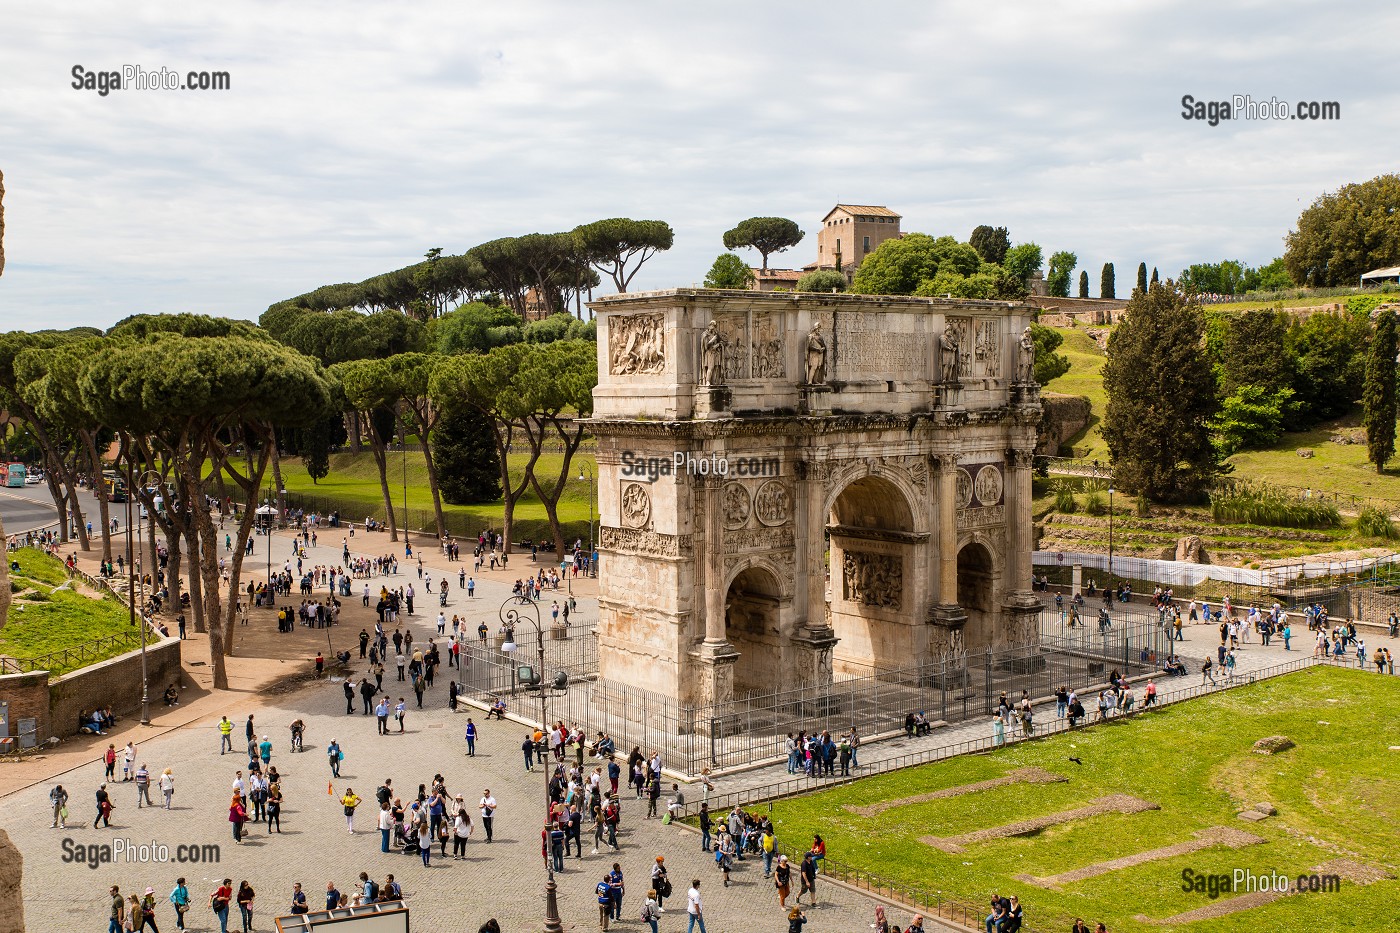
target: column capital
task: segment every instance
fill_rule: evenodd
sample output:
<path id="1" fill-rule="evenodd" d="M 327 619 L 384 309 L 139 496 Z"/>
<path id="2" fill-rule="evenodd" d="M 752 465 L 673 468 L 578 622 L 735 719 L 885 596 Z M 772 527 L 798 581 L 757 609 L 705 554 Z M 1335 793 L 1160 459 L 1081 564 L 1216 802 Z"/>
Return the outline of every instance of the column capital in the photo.
<path id="1" fill-rule="evenodd" d="M 1033 466 L 1034 458 L 1035 454 L 1033 449 L 1020 448 L 1008 448 L 1005 452 L 1005 457 L 1006 463 L 1009 467 L 1020 468 L 1029 468 Z"/>
<path id="2" fill-rule="evenodd" d="M 930 462 L 934 469 L 939 472 L 950 472 L 957 468 L 958 462 L 958 455 L 954 453 L 934 453 L 929 455 Z"/>

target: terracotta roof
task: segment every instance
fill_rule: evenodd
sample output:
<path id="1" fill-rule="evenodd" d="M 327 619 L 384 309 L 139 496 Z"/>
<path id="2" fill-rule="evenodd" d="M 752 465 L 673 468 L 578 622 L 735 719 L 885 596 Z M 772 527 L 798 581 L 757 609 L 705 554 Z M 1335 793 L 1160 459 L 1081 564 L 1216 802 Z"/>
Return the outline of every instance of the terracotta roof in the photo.
<path id="1" fill-rule="evenodd" d="M 773 269 L 763 270 L 760 268 L 753 268 L 752 270 L 756 278 L 766 280 L 771 279 L 789 281 L 795 281 L 803 275 L 803 270 L 785 269 Z"/>
<path id="2" fill-rule="evenodd" d="M 823 218 L 823 222 L 828 218 L 839 209 L 853 215 L 867 215 L 900 218 L 901 215 L 883 206 L 842 204 L 838 203 Z"/>

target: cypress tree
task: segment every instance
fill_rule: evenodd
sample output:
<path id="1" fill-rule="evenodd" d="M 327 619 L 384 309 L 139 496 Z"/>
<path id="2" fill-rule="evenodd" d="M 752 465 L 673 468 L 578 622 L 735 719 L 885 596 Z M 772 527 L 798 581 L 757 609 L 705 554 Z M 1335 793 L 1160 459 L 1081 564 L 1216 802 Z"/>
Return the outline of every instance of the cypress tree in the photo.
<path id="1" fill-rule="evenodd" d="M 1395 453 L 1397 409 L 1396 388 L 1396 365 L 1397 345 L 1396 318 L 1394 312 L 1386 311 L 1379 316 L 1368 353 L 1363 392 L 1363 422 L 1366 432 L 1369 459 L 1380 472 Z"/>
<path id="2" fill-rule="evenodd" d="M 1146 293 L 1148 284 L 1146 267 L 1145 262 L 1140 262 L 1137 272 L 1137 282 L 1136 287 L 1138 291 Z"/>
<path id="3" fill-rule="evenodd" d="M 1215 371 L 1203 345 L 1204 317 L 1199 304 L 1190 300 L 1171 282 L 1133 293 L 1122 322 L 1111 336 L 1102 379 L 1108 398 L 1102 432 L 1110 451 L 1115 477 L 1126 492 L 1142 494 L 1155 501 L 1198 501 L 1219 469 L 1218 455 L 1211 441 L 1209 422 L 1218 409 Z"/>
<path id="4" fill-rule="evenodd" d="M 433 457 L 439 472 L 441 489 L 445 502 L 455 505 L 493 502 L 501 498 L 500 469 L 492 425 L 485 415 L 474 409 L 463 406 L 458 410 L 444 411 L 431 435 Z"/>
<path id="5" fill-rule="evenodd" d="M 1110 299 L 1116 299 L 1115 288 L 1115 272 L 1113 263 L 1109 262 L 1104 264 L 1102 268 L 1100 286 L 1101 298 Z"/>
<path id="6" fill-rule="evenodd" d="M 1150 280 L 1150 284 L 1158 284 L 1159 280 L 1158 271 L 1156 267 L 1153 268 Z"/>
<path id="7" fill-rule="evenodd" d="M 1081 270 L 1079 278 L 1078 293 L 1078 297 L 1082 299 L 1089 299 L 1089 283 L 1087 271 Z"/>

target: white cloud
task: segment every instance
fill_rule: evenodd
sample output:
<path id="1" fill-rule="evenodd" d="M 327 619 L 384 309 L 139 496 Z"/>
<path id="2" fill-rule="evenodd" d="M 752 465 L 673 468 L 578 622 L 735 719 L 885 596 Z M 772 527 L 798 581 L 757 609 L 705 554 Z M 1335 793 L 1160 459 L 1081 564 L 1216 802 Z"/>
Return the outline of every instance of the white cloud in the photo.
<path id="1" fill-rule="evenodd" d="M 1368 37 L 1396 32 L 1392 5 L 1367 1 L 1336 9 L 1296 3 L 1095 3 L 887 3 L 865 9 L 808 3 L 649 5 L 622 2 L 393 5 L 363 3 L 71 4 L 61 18 L 37 6 L 8 8 L 0 64 L 0 168 L 6 172 L 7 266 L 0 297 L 7 326 L 106 324 L 137 310 L 199 310 L 255 318 L 270 302 L 329 282 L 356 280 L 415 261 L 431 245 L 455 252 L 496 236 L 563 228 L 603 216 L 663 217 L 677 229 L 676 247 L 643 270 L 635 287 L 684 286 L 702 279 L 728 226 L 750 214 L 792 215 L 809 232 L 806 242 L 778 258 L 786 266 L 811 260 L 818 219 L 835 200 L 886 203 L 905 214 L 905 228 L 965 237 L 978 222 L 1008 225 L 1014 238 L 1076 251 L 1096 290 L 1099 265 L 1114 260 L 1125 282 L 1140 259 L 1172 276 L 1186 263 L 1230 256 L 1258 263 L 1276 256 L 1296 215 L 1316 194 L 1393 168 L 1395 91 L 1374 78 L 1389 71 L 1385 50 Z M 1341 101 L 1341 123 L 1199 124 L 1179 117 L 1185 93 L 1212 100 L 1234 95 Z M 96 69 L 126 65 L 230 71 L 231 92 L 117 92 L 105 98 L 69 87 L 72 65 Z"/>

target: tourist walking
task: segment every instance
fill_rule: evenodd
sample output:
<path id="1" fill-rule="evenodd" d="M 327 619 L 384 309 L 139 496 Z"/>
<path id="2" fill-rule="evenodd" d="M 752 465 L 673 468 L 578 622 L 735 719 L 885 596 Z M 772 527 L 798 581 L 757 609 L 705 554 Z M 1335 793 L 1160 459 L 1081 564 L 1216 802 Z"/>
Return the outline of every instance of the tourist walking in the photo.
<path id="1" fill-rule="evenodd" d="M 228 933 L 228 910 L 233 897 L 232 879 L 225 878 L 210 895 L 210 906 L 219 921 L 220 927 L 220 933 Z"/>
<path id="2" fill-rule="evenodd" d="M 50 791 L 49 798 L 52 808 L 53 820 L 50 828 L 66 828 L 68 793 L 60 783 Z"/>
<path id="3" fill-rule="evenodd" d="M 159 780 L 159 788 L 163 797 L 163 807 L 168 810 L 172 809 L 172 801 L 175 784 L 172 769 L 168 767 L 163 770 Z"/>
<path id="4" fill-rule="evenodd" d="M 247 880 L 240 882 L 236 898 L 242 922 L 243 933 L 252 933 L 253 905 L 255 894 L 254 890 Z"/>
<path id="5" fill-rule="evenodd" d="M 687 909 L 689 918 L 687 928 L 687 933 L 693 933 L 694 929 L 698 924 L 701 933 L 706 933 L 700 890 L 700 879 L 693 879 L 692 884 L 687 893 Z"/>
<path id="6" fill-rule="evenodd" d="M 184 917 L 190 906 L 189 892 L 184 877 L 179 877 L 169 896 L 169 900 L 176 913 L 177 930 L 185 930 Z"/>

